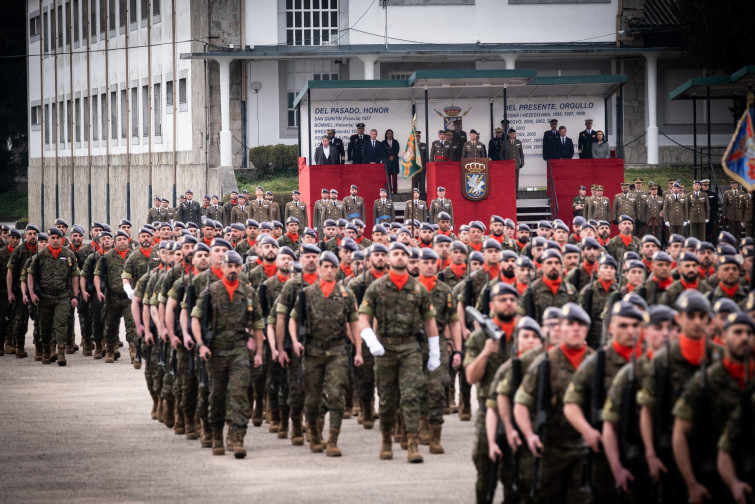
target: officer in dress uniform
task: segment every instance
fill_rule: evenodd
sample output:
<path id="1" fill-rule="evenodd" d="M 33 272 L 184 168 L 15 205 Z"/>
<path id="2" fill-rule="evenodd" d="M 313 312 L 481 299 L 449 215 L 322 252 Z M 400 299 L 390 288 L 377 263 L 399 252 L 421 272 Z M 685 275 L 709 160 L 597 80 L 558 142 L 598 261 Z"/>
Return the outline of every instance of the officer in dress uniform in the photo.
<path id="1" fill-rule="evenodd" d="M 345 160 L 345 150 L 344 146 L 343 141 L 335 136 L 335 129 L 328 129 L 327 133 L 330 139 L 330 143 L 336 148 L 340 161 L 339 163 L 343 164 Z"/>
<path id="2" fill-rule="evenodd" d="M 663 214 L 665 223 L 671 234 L 685 235 L 684 228 L 689 222 L 688 214 L 687 195 L 681 193 L 681 184 L 674 182 L 672 186 L 672 194 L 667 195 L 664 201 Z"/>
<path id="3" fill-rule="evenodd" d="M 722 216 L 728 220 L 727 225 L 727 229 L 736 237 L 740 236 L 742 230 L 740 220 L 740 197 L 739 184 L 737 180 L 732 179 L 730 182 L 730 189 L 725 192 L 724 194 L 722 210 Z"/>
<path id="4" fill-rule="evenodd" d="M 366 138 L 364 131 L 365 127 L 365 123 L 356 123 L 357 133 L 351 136 L 349 140 L 348 151 L 348 158 L 351 163 L 360 164 L 363 162 L 362 152 L 363 148 L 363 143 Z"/>
<path id="5" fill-rule="evenodd" d="M 573 199 L 572 207 L 573 209 L 573 217 L 584 217 L 585 213 L 586 201 L 586 188 L 584 185 L 580 185 L 578 190 L 578 194 Z"/>
<path id="6" fill-rule="evenodd" d="M 556 141 L 557 143 L 559 135 L 558 132 L 558 119 L 551 119 L 549 122 L 551 129 L 544 132 L 542 143 L 542 155 L 544 160 L 548 160 L 558 158 Z"/>
<path id="7" fill-rule="evenodd" d="M 438 140 L 432 141 L 431 148 L 429 155 L 429 160 L 432 162 L 443 162 L 449 160 L 450 151 L 450 143 L 446 139 L 446 131 L 442 130 L 438 130 Z"/>
<path id="8" fill-rule="evenodd" d="M 178 220 L 185 223 L 192 222 L 196 223 L 200 222 L 201 216 L 199 203 L 193 200 L 193 191 L 190 189 L 185 192 L 185 200 L 179 205 L 178 214 Z"/>
<path id="9" fill-rule="evenodd" d="M 709 203 L 710 215 L 709 221 L 706 225 L 705 234 L 706 237 L 711 236 L 716 225 L 717 225 L 719 216 L 718 212 L 719 206 L 719 201 L 717 193 L 710 188 L 710 180 L 708 179 L 701 180 L 702 191 L 707 194 Z M 710 239 L 715 239 L 715 236 Z"/>
<path id="10" fill-rule="evenodd" d="M 580 159 L 592 159 L 592 145 L 597 142 L 597 132 L 592 129 L 593 119 L 585 119 L 585 125 L 586 129 L 580 132 L 578 140 L 578 150 Z"/>
<path id="11" fill-rule="evenodd" d="M 380 198 L 375 200 L 373 206 L 373 217 L 375 220 L 376 224 L 380 224 L 389 223 L 395 221 L 395 209 L 392 200 L 387 199 L 387 189 L 383 188 L 380 188 Z"/>
<path id="12" fill-rule="evenodd" d="M 308 221 L 307 207 L 306 203 L 300 201 L 300 192 L 297 190 L 292 190 L 292 200 L 286 204 L 284 218 L 287 221 L 289 217 L 294 217 L 299 220 L 303 227 L 307 227 Z"/>
<path id="13" fill-rule="evenodd" d="M 508 131 L 508 138 L 503 141 L 501 146 L 500 159 L 505 160 L 515 160 L 516 189 L 519 190 L 519 177 L 521 168 L 524 166 L 524 156 L 522 142 L 516 138 L 516 130 L 511 127 Z"/>
<path id="14" fill-rule="evenodd" d="M 487 158 L 487 154 L 486 149 L 483 143 L 478 141 L 478 133 L 474 128 L 470 132 L 470 136 L 471 140 L 464 143 L 461 157 L 462 159 L 473 158 Z"/>
<path id="15" fill-rule="evenodd" d="M 426 202 L 420 199 L 420 190 L 416 186 L 413 190 L 413 199 L 406 203 L 405 212 L 405 219 L 415 219 L 421 222 L 428 222 L 428 207 Z"/>
<path id="16" fill-rule="evenodd" d="M 501 151 L 504 139 L 503 138 L 503 129 L 499 127 L 495 129 L 495 136 L 489 142 L 488 151 L 490 158 L 490 160 L 495 161 L 501 160 Z"/>
<path id="17" fill-rule="evenodd" d="M 442 212 L 446 212 L 450 217 L 452 227 L 453 225 L 453 205 L 451 200 L 446 197 L 446 190 L 444 186 L 439 186 L 436 191 L 438 197 L 431 201 L 429 212 L 430 223 L 435 224 L 439 221 L 438 215 Z"/>
<path id="18" fill-rule="evenodd" d="M 707 193 L 701 191 L 702 186 L 700 181 L 695 180 L 693 184 L 693 192 L 688 195 L 688 213 L 690 225 L 690 236 L 694 237 L 701 241 L 705 241 L 705 228 L 710 219 L 710 214 L 709 201 Z"/>

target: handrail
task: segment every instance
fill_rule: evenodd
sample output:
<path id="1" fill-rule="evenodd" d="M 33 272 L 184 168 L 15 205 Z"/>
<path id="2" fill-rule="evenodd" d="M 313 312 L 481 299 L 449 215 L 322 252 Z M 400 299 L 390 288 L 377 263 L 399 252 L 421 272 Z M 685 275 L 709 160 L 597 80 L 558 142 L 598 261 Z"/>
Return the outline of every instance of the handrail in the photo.
<path id="1" fill-rule="evenodd" d="M 558 218 L 559 207 L 557 198 L 554 178 L 550 163 L 550 159 L 546 161 L 547 171 L 547 192 L 549 197 L 551 201 L 551 211 L 552 221 Z"/>

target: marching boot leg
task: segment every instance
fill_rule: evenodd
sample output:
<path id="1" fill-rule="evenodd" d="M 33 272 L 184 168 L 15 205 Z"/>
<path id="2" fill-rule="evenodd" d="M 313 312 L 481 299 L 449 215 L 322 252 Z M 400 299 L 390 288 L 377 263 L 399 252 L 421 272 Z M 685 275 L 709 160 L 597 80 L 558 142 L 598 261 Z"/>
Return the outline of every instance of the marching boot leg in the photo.
<path id="1" fill-rule="evenodd" d="M 195 423 L 195 416 L 193 411 L 187 410 L 183 410 L 183 415 L 185 423 L 185 436 L 187 440 L 195 440 L 199 438 L 199 434 L 197 430 L 197 426 Z"/>
<path id="2" fill-rule="evenodd" d="M 319 428 L 317 423 L 308 423 L 307 427 L 308 429 L 308 433 L 310 448 L 313 453 L 322 453 L 324 448 L 321 440 Z"/>
<path id="3" fill-rule="evenodd" d="M 166 404 L 165 400 L 164 400 L 158 396 L 157 420 L 161 423 L 164 423 L 165 411 L 165 404 Z"/>
<path id="4" fill-rule="evenodd" d="M 245 458 L 247 454 L 246 450 L 243 444 L 245 433 L 244 431 L 234 431 L 234 437 L 233 454 L 235 458 L 240 459 Z"/>
<path id="5" fill-rule="evenodd" d="M 150 414 L 152 419 L 157 421 L 158 416 L 157 414 L 159 402 L 159 398 L 156 394 L 152 394 L 151 396 L 153 401 L 152 409 Z"/>
<path id="6" fill-rule="evenodd" d="M 329 431 L 329 437 L 326 444 L 326 456 L 331 457 L 340 457 L 342 454 L 341 450 L 338 448 L 337 443 L 340 432 L 340 429 L 330 428 Z"/>
<path id="7" fill-rule="evenodd" d="M 277 439 L 287 439 L 288 434 L 289 420 L 289 415 L 288 411 L 284 409 L 280 409 L 280 423 L 279 428 L 277 432 Z"/>
<path id="8" fill-rule="evenodd" d="M 259 395 L 255 394 L 255 402 L 254 409 L 252 417 L 252 422 L 255 427 L 261 426 L 263 422 L 263 401 L 259 397 Z"/>
<path id="9" fill-rule="evenodd" d="M 417 433 L 411 433 L 407 434 L 408 444 L 408 449 L 407 458 L 410 463 L 418 463 L 423 462 L 423 458 L 419 450 L 418 446 L 419 438 Z"/>
<path id="10" fill-rule="evenodd" d="M 430 428 L 431 434 L 430 445 L 429 450 L 431 454 L 444 454 L 444 449 L 440 442 L 441 438 L 442 426 L 440 425 L 431 425 Z"/>
<path id="11" fill-rule="evenodd" d="M 421 415 L 420 419 L 419 430 L 419 441 L 421 445 L 428 445 L 430 442 L 430 434 L 428 424 L 428 420 L 426 415 Z"/>
<path id="12" fill-rule="evenodd" d="M 102 353 L 103 349 L 102 340 L 97 340 L 94 342 L 94 346 L 95 344 L 93 355 L 94 359 L 101 359 L 102 357 Z"/>
<path id="13" fill-rule="evenodd" d="M 369 402 L 365 402 L 363 405 L 362 412 L 363 420 L 362 424 L 363 428 L 369 430 L 373 428 L 374 424 L 374 398 L 371 398 Z"/>
<path id="14" fill-rule="evenodd" d="M 51 358 L 50 351 L 51 353 L 50 345 L 48 344 L 43 344 L 42 347 L 42 364 L 50 364 L 51 362 Z"/>
<path id="15" fill-rule="evenodd" d="M 59 366 L 66 366 L 66 356 L 65 358 L 66 350 L 66 346 L 63 344 L 58 344 L 57 347 L 57 362 Z"/>
<path id="16" fill-rule="evenodd" d="M 185 426 L 186 427 L 184 415 L 184 411 L 178 407 L 176 410 L 176 419 L 174 429 L 174 433 L 177 435 L 184 435 L 186 432 Z"/>
<path id="17" fill-rule="evenodd" d="M 212 426 L 212 455 L 225 455 L 225 447 L 223 443 L 223 425 L 222 423 L 218 426 Z"/>
<path id="18" fill-rule="evenodd" d="M 200 443 L 202 448 L 210 448 L 213 446 L 212 431 L 208 422 L 204 419 L 200 419 L 201 434 Z"/>
<path id="19" fill-rule="evenodd" d="M 292 445 L 296 446 L 300 446 L 304 444 L 304 440 L 302 428 L 302 414 L 298 413 L 297 415 L 291 415 L 292 434 L 291 441 Z"/>
<path id="20" fill-rule="evenodd" d="M 389 431 L 381 431 L 382 437 L 382 441 L 379 456 L 380 460 L 390 460 L 393 458 L 392 449 L 392 433 Z"/>
<path id="21" fill-rule="evenodd" d="M 115 347 L 114 343 L 109 342 L 107 343 L 106 344 L 106 348 L 105 363 L 114 363 L 115 359 L 114 354 Z"/>
<path id="22" fill-rule="evenodd" d="M 281 424 L 281 413 L 279 408 L 274 408 L 270 405 L 270 414 L 271 412 L 270 419 L 271 417 L 269 428 L 269 432 L 273 433 L 277 433 L 279 431 Z"/>
<path id="23" fill-rule="evenodd" d="M 462 396 L 461 406 L 459 410 L 459 417 L 461 421 L 471 421 L 471 395 L 469 396 Z"/>
<path id="24" fill-rule="evenodd" d="M 163 408 L 164 423 L 167 428 L 173 428 L 175 425 L 175 400 L 164 400 L 164 410 Z"/>

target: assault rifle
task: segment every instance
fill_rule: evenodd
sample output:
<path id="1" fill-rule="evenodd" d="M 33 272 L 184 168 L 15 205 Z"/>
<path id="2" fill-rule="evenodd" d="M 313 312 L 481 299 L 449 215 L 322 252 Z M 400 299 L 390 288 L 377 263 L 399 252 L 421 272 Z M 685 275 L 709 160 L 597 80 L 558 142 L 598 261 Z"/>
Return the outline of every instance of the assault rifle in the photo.
<path id="1" fill-rule="evenodd" d="M 604 397 L 605 393 L 604 387 L 605 375 L 605 348 L 601 346 L 596 353 L 596 366 L 594 372 L 591 386 L 589 408 L 587 418 L 588 422 L 592 428 L 600 430 L 601 422 L 601 413 L 602 407 L 605 401 Z M 592 477 L 592 471 L 594 456 L 593 450 L 588 446 L 583 462 L 583 468 L 582 483 L 580 487 L 580 492 L 590 495 L 593 493 Z"/>
<path id="2" fill-rule="evenodd" d="M 535 432 L 540 439 L 541 443 L 544 443 L 545 426 L 547 421 L 547 413 L 550 403 L 552 394 L 550 385 L 551 381 L 551 364 L 546 351 L 544 360 L 539 364 L 537 371 L 537 390 L 535 424 Z M 533 473 L 530 490 L 530 499 L 535 499 L 537 496 L 537 488 L 539 476 L 539 468 L 541 458 L 536 456 L 533 461 Z M 548 342 L 546 342 L 546 349 L 548 346 Z"/>
<path id="3" fill-rule="evenodd" d="M 517 341 L 517 347 L 511 363 L 511 371 L 512 375 L 511 388 L 512 392 L 510 398 L 512 406 L 514 397 L 513 397 L 521 384 L 523 378 L 522 365 L 519 355 L 519 350 L 518 339 Z M 515 495 L 519 495 L 520 491 L 520 479 L 519 475 L 520 471 L 520 461 L 522 450 L 520 446 L 513 455 L 513 472 L 512 493 Z M 522 438 L 521 433 L 513 418 L 512 417 L 512 422 Z"/>
<path id="4" fill-rule="evenodd" d="M 706 391 L 708 384 L 707 374 L 708 360 L 706 355 L 702 361 L 700 366 L 701 380 L 701 386 L 694 400 L 694 408 L 695 416 L 693 425 L 691 449 L 691 456 L 696 478 L 705 488 L 710 488 L 718 478 L 716 463 L 717 450 L 713 450 L 712 453 L 706 450 L 707 444 L 705 442 L 706 437 L 711 432 L 708 420 L 710 414 L 706 396 Z"/>
<path id="5" fill-rule="evenodd" d="M 211 313 L 212 307 L 209 294 L 205 296 L 203 303 L 202 310 L 201 327 L 202 331 L 203 342 L 209 349 L 214 339 L 213 322 L 213 317 Z M 208 383 L 206 364 L 205 359 L 200 359 L 200 387 L 206 387 Z"/>
<path id="6" fill-rule="evenodd" d="M 298 337 L 300 343 L 306 346 L 310 336 L 307 320 L 307 311 L 306 296 L 302 289 L 299 293 L 299 296 L 297 301 Z M 297 373 L 297 380 L 299 385 L 302 385 L 303 376 L 304 354 L 302 353 L 299 362 Z"/>

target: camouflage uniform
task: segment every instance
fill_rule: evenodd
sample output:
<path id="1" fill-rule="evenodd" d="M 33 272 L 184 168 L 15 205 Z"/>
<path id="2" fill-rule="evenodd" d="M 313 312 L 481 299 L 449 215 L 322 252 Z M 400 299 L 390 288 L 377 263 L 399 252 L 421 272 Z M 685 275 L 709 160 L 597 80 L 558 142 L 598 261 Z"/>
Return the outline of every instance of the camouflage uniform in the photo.
<path id="1" fill-rule="evenodd" d="M 464 274 L 460 277 L 457 277 L 449 265 L 440 272 L 438 276 L 439 280 L 443 282 L 449 286 L 452 290 L 461 282 L 466 278 L 467 278 L 466 269 Z"/>
<path id="2" fill-rule="evenodd" d="M 100 302 L 97 296 L 94 284 L 94 273 L 97 263 L 102 255 L 100 252 L 95 251 L 87 258 L 81 271 L 81 275 L 86 279 L 87 291 L 89 294 L 88 310 L 89 320 L 89 334 L 93 341 L 101 344 L 104 336 L 104 326 L 103 313 L 104 303 Z"/>
<path id="3" fill-rule="evenodd" d="M 617 235 L 608 241 L 605 246 L 606 252 L 616 259 L 617 263 L 621 263 L 625 252 L 630 251 L 639 253 L 641 244 L 641 240 L 635 236 L 632 236 L 629 245 L 625 245 L 622 239 L 621 235 Z"/>
<path id="4" fill-rule="evenodd" d="M 681 280 L 676 280 L 663 292 L 659 299 L 659 304 L 663 304 L 673 308 L 675 305 L 677 299 L 686 289 Z M 703 281 L 698 278 L 696 281 L 697 283 L 697 290 L 703 294 L 706 294 L 712 290 L 712 288 L 708 283 Z"/>
<path id="5" fill-rule="evenodd" d="M 268 402 L 274 419 L 276 410 L 280 412 L 281 425 L 279 432 L 285 432 L 287 437 L 288 423 L 290 409 L 286 401 L 280 399 L 285 383 L 285 373 L 278 362 L 273 362 L 269 345 L 265 339 L 266 350 L 264 360 L 264 369 L 259 374 L 264 377 L 263 389 L 268 391 Z M 264 289 L 261 285 L 257 292 L 261 305 L 266 308 L 267 314 L 263 309 L 263 315 L 267 315 L 266 324 L 271 325 L 275 329 L 276 319 L 275 309 L 277 299 L 283 289 L 284 283 L 278 275 L 274 275 L 263 282 Z M 254 378 L 258 378 L 253 369 L 249 389 L 250 405 L 255 398 L 255 392 L 260 392 L 260 383 Z M 257 393 L 255 399 L 259 402 L 263 394 Z M 290 348 L 286 349 L 279 348 L 278 352 L 285 351 L 290 352 Z"/>
<path id="6" fill-rule="evenodd" d="M 586 496 L 578 491 L 581 484 L 582 470 L 582 460 L 584 453 L 582 437 L 563 416 L 563 397 L 576 371 L 559 346 L 536 358 L 524 376 L 521 386 L 515 395 L 515 402 L 526 406 L 530 411 L 530 418 L 535 419 L 538 381 L 538 368 L 547 357 L 551 364 L 550 399 L 546 402 L 549 406 L 541 440 L 544 446 L 543 454 L 540 464 L 539 480 L 537 484 L 538 492 L 538 501 L 546 503 L 554 502 L 583 503 Z M 594 352 L 588 347 L 584 359 Z"/>
<path id="7" fill-rule="evenodd" d="M 281 237 L 277 239 L 279 247 L 287 246 L 292 249 L 296 254 L 302 241 L 301 234 L 298 234 L 295 241 L 290 237 L 288 233 L 284 233 Z"/>
<path id="8" fill-rule="evenodd" d="M 67 347 L 72 348 L 75 342 L 74 328 L 74 312 L 77 311 L 80 325 L 81 338 L 82 344 L 85 348 L 85 351 L 91 348 L 91 324 L 89 324 L 89 308 L 88 303 L 83 303 L 83 298 L 79 296 L 77 309 L 70 307 L 69 314 L 67 341 Z M 81 245 L 78 249 L 74 249 L 72 245 L 68 246 L 72 252 L 74 252 L 80 273 L 82 271 L 87 258 L 92 254 L 94 250 L 91 244 Z"/>
<path id="9" fill-rule="evenodd" d="M 8 268 L 8 261 L 13 250 L 12 251 L 7 244 L 0 248 L 0 352 L 4 352 L 6 342 L 10 348 L 13 344 L 12 320 L 6 320 L 6 314 L 10 308 L 8 300 L 8 296 L 6 279 Z"/>
<path id="10" fill-rule="evenodd" d="M 359 312 L 377 320 L 376 336 L 385 349 L 385 355 L 375 358 L 375 372 L 380 402 L 380 426 L 382 434 L 393 432 L 399 405 L 404 419 L 405 431 L 409 435 L 418 433 L 419 424 L 421 392 L 425 382 L 421 350 L 416 331 L 417 320 L 431 320 L 436 314 L 430 294 L 417 280 L 410 276 L 400 291 L 391 280 L 388 274 L 373 282 L 367 289 L 363 300 L 359 308 Z"/>
<path id="11" fill-rule="evenodd" d="M 312 429 L 316 428 L 321 402 L 324 395 L 330 415 L 330 428 L 340 430 L 345 405 L 344 392 L 348 379 L 349 369 L 347 343 L 347 323 L 358 320 L 356 302 L 353 294 L 341 284 L 337 284 L 326 299 L 318 282 L 317 282 L 301 290 L 290 316 L 295 320 L 304 317 L 304 324 L 307 329 L 307 334 L 299 334 L 299 341 L 305 346 L 303 362 L 303 382 L 305 386 L 305 412 L 308 424 Z M 298 313 L 299 299 L 303 295 L 307 314 Z"/>
<path id="12" fill-rule="evenodd" d="M 36 246 L 33 251 L 25 243 L 21 243 L 11 253 L 7 263 L 7 269 L 13 271 L 13 283 L 12 281 L 13 292 L 16 298 L 14 305 L 13 330 L 13 338 L 15 341 L 17 351 L 23 351 L 24 347 L 25 337 L 28 328 L 29 312 L 27 306 L 22 302 L 22 298 L 20 286 L 20 277 L 21 271 L 26 263 L 36 252 Z"/>
<path id="13" fill-rule="evenodd" d="M 142 354 L 145 365 L 145 378 L 148 390 L 156 406 L 159 391 L 153 387 L 153 380 L 154 368 L 157 367 L 157 355 L 153 356 L 152 347 L 147 346 L 146 342 L 142 340 Z M 155 272 L 147 272 L 138 279 L 134 288 L 134 297 L 142 299 L 142 306 L 147 305 L 146 292 L 147 286 Z M 86 268 L 91 263 L 88 259 Z M 153 335 L 157 331 L 151 329 Z"/>
<path id="14" fill-rule="evenodd" d="M 584 262 L 580 264 L 578 268 L 575 268 L 568 273 L 565 278 L 566 282 L 570 284 L 579 292 L 586 286 L 592 282 L 595 278 L 595 274 L 598 268 L 598 262 L 596 261 L 593 268 L 593 274 L 588 273 L 584 266 Z"/>
<path id="15" fill-rule="evenodd" d="M 97 263 L 94 275 L 99 276 L 106 285 L 105 316 L 105 338 L 108 345 L 115 345 L 119 338 L 119 333 L 120 318 L 124 319 L 126 330 L 126 340 L 130 344 L 135 342 L 135 324 L 130 309 L 130 301 L 122 287 L 122 275 L 125 261 L 114 248 L 102 256 Z"/>
<path id="16" fill-rule="evenodd" d="M 527 315 L 538 321 L 542 321 L 542 315 L 547 308 L 552 306 L 560 308 L 565 304 L 569 302 L 578 302 L 579 294 L 573 286 L 565 281 L 560 284 L 555 296 L 545 282 L 540 278 L 530 283 L 525 292 L 519 299 L 519 306 L 518 310 L 520 315 Z"/>
<path id="17" fill-rule="evenodd" d="M 740 283 L 738 287 L 733 296 L 730 297 L 721 287 L 719 283 L 712 291 L 707 293 L 706 295 L 713 305 L 719 298 L 729 297 L 738 305 L 742 303 L 746 300 L 747 296 L 747 290 Z"/>
<path id="18" fill-rule="evenodd" d="M 604 343 L 602 340 L 603 320 L 603 314 L 607 299 L 620 290 L 616 282 L 612 282 L 607 291 L 597 279 L 583 288 L 580 294 L 579 303 L 584 309 L 590 317 L 591 323 L 587 339 L 587 345 L 594 349 Z"/>

